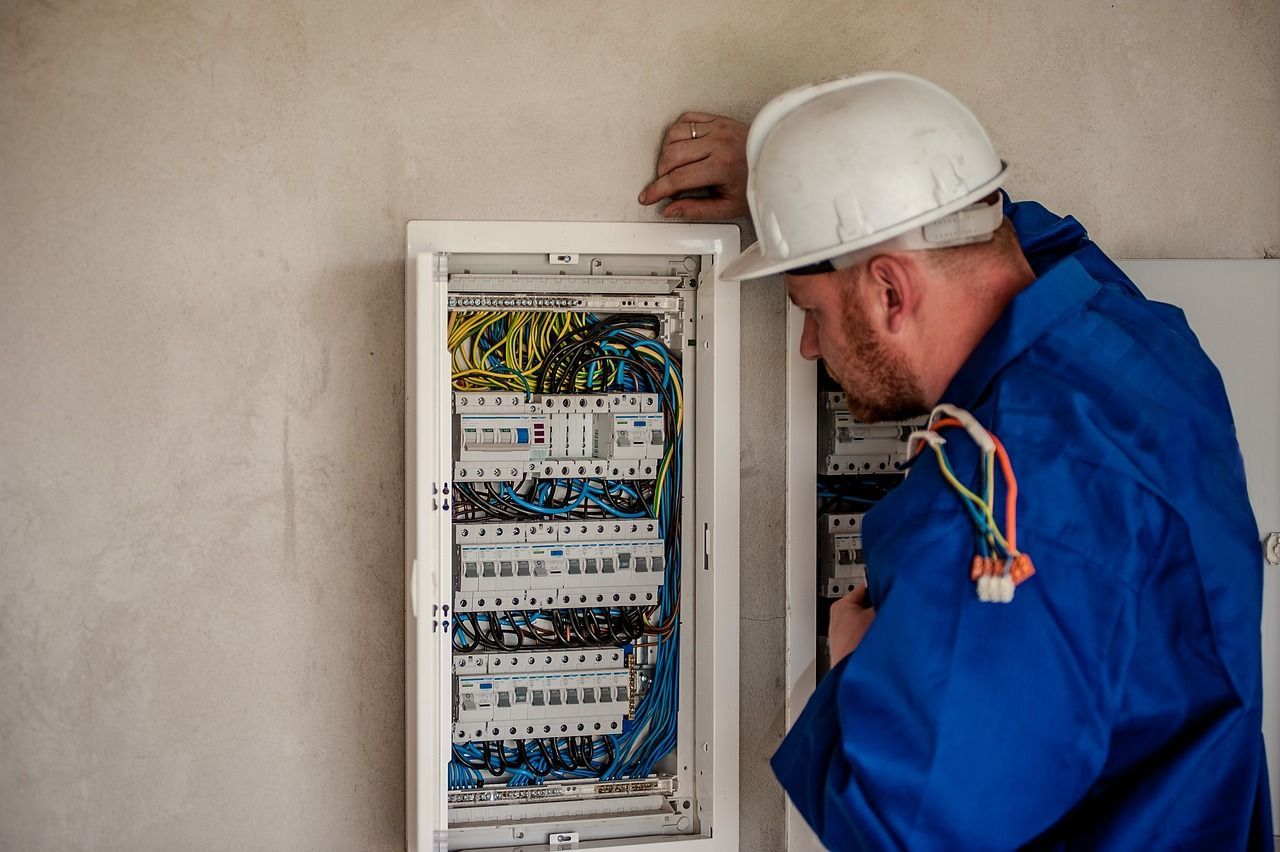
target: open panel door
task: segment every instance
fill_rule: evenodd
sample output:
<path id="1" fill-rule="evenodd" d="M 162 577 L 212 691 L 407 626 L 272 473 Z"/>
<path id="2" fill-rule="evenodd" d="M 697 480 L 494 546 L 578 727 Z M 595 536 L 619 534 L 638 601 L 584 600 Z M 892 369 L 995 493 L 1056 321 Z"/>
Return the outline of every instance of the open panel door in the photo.
<path id="1" fill-rule="evenodd" d="M 445 350 L 446 258 L 442 253 L 426 252 L 407 258 L 406 317 L 406 546 L 406 800 L 407 848 L 437 852 L 447 849 L 446 768 L 448 761 L 447 715 L 438 712 L 439 696 L 448 694 L 449 658 L 450 591 L 440 580 L 448 577 L 450 543 L 449 527 L 451 464 L 450 436 L 436 412 L 449 410 L 449 364 L 438 354 Z"/>

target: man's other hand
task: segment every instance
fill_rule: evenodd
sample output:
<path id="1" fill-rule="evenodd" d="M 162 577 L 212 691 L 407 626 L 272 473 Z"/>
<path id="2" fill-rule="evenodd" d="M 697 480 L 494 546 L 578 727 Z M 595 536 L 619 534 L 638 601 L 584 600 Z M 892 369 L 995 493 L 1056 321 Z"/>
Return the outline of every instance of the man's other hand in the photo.
<path id="1" fill-rule="evenodd" d="M 647 206 L 665 199 L 673 199 L 661 212 L 665 218 L 701 221 L 741 218 L 749 215 L 746 193 L 747 180 L 746 143 L 748 125 L 727 117 L 698 112 L 685 112 L 666 132 L 657 166 L 657 178 L 640 193 L 639 202 Z M 677 197 L 683 192 L 705 191 L 705 197 Z"/>
<path id="2" fill-rule="evenodd" d="M 875 618 L 875 610 L 870 604 L 867 588 L 864 584 L 832 604 L 828 634 L 828 641 L 832 667 L 857 648 Z"/>

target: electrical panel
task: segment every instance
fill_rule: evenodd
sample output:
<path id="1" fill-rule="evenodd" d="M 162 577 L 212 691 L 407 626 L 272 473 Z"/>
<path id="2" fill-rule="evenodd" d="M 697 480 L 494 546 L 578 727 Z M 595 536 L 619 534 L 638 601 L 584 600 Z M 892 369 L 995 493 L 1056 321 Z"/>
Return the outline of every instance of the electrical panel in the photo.
<path id="1" fill-rule="evenodd" d="M 862 545 L 862 515 L 903 479 L 908 458 L 908 439 L 911 432 L 923 426 L 923 419 L 866 423 L 857 420 L 850 411 L 847 396 L 820 365 L 817 380 L 815 439 L 817 492 L 815 553 L 817 584 L 816 616 L 818 676 L 828 668 L 826 627 L 832 602 L 867 584 L 867 568 Z"/>
<path id="2" fill-rule="evenodd" d="M 412 222 L 408 252 L 407 565 L 408 846 L 421 849 L 640 848 L 663 842 L 709 850 L 737 848 L 737 292 L 715 272 L 737 249 L 737 229 L 726 226 Z"/>

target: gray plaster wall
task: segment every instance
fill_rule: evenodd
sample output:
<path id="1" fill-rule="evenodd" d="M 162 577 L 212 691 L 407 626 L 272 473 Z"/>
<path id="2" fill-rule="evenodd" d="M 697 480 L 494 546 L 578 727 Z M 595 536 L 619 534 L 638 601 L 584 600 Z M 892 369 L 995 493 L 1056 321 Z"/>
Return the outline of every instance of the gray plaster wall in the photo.
<path id="1" fill-rule="evenodd" d="M 1046 2 L 638 2 L 98 2 L 0 2 L 0 847 L 7 849 L 394 849 L 403 847 L 402 572 L 403 223 L 410 218 L 652 219 L 633 199 L 649 176 L 664 126 L 689 107 L 749 118 L 773 93 L 820 77 L 867 68 L 904 68 L 945 83 L 978 111 L 1012 168 L 1012 192 L 1077 215 L 1116 256 L 1253 257 L 1280 252 L 1280 6 L 1273 2 L 1179 0 Z M 764 763 L 783 732 L 783 293 L 774 281 L 746 286 L 743 317 L 742 800 L 744 849 L 782 849 L 782 797 Z"/>

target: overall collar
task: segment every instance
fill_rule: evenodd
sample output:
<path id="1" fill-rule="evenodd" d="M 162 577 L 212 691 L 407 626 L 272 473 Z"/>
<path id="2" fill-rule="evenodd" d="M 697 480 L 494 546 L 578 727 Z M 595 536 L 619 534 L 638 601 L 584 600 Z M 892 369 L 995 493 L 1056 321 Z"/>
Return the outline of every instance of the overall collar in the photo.
<path id="1" fill-rule="evenodd" d="M 975 407 L 997 374 L 1068 316 L 1078 311 L 1101 287 L 1073 257 L 1065 257 L 1020 292 L 1006 308 L 953 378 L 941 400 L 967 409 Z"/>

